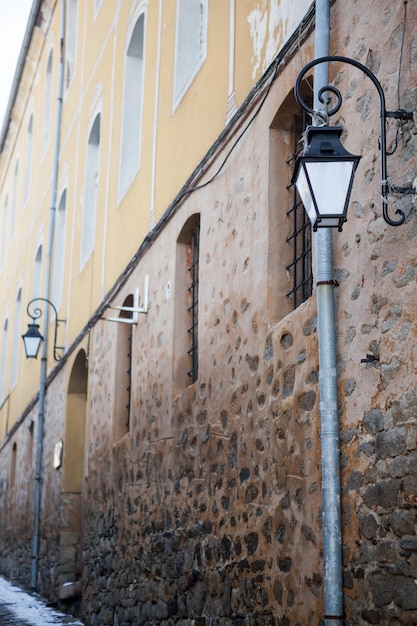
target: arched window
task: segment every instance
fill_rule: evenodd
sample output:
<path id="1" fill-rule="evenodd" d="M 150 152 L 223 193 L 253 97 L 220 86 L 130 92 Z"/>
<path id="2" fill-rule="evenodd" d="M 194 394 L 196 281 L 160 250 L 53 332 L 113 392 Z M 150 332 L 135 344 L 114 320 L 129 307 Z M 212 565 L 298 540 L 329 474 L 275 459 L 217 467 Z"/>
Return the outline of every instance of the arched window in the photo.
<path id="1" fill-rule="evenodd" d="M 195 214 L 189 218 L 182 229 L 177 241 L 176 270 L 175 299 L 175 382 L 178 390 L 196 382 L 198 378 L 198 332 L 199 310 L 199 257 L 200 235 L 200 214 Z"/>
<path id="2" fill-rule="evenodd" d="M 34 126 L 33 113 L 30 117 L 27 129 L 26 141 L 25 152 L 25 164 L 24 187 L 24 203 L 26 203 L 29 197 L 31 178 L 32 161 L 33 141 L 33 124 Z"/>
<path id="3" fill-rule="evenodd" d="M 52 49 L 49 55 L 46 69 L 45 82 L 44 100 L 43 105 L 44 109 L 43 132 L 43 140 L 42 147 L 44 152 L 50 140 L 51 121 L 52 103 L 52 85 L 53 63 L 53 53 Z"/>
<path id="4" fill-rule="evenodd" d="M 11 211 L 10 228 L 10 238 L 12 239 L 14 235 L 15 230 L 17 207 L 18 184 L 19 178 L 19 160 L 17 159 L 15 166 L 13 178 L 13 190 Z"/>
<path id="5" fill-rule="evenodd" d="M 177 17 L 175 51 L 174 80 L 174 93 L 173 97 L 175 109 L 189 87 L 207 57 L 207 17 L 208 5 L 207 0 L 177 0 Z"/>
<path id="6" fill-rule="evenodd" d="M 20 287 L 17 293 L 14 320 L 13 344 L 12 351 L 12 358 L 11 381 L 11 389 L 16 385 L 18 376 L 19 352 L 21 341 L 20 337 L 21 331 L 21 316 L 22 294 L 22 290 Z"/>
<path id="7" fill-rule="evenodd" d="M 311 296 L 313 287 L 312 264 L 312 241 L 310 221 L 298 196 L 295 186 L 290 183 L 297 154 L 300 149 L 300 138 L 307 122 L 297 106 L 292 90 L 283 101 L 270 127 L 269 136 L 270 141 L 269 150 L 270 157 L 269 170 L 269 211 L 268 274 L 268 310 L 270 323 L 276 323 Z M 307 101 L 311 100 L 311 91 L 309 85 L 303 85 Z M 287 162 L 287 168 L 282 167 Z"/>
<path id="8" fill-rule="evenodd" d="M 94 14 L 96 15 L 98 12 L 101 6 L 102 2 L 102 0 L 94 0 Z"/>
<path id="9" fill-rule="evenodd" d="M 53 266 L 52 291 L 52 300 L 56 308 L 59 309 L 62 301 L 62 295 L 64 271 L 65 248 L 66 230 L 66 210 L 67 192 L 65 189 L 61 195 L 61 197 L 56 214 L 55 221 L 54 247 Z"/>
<path id="10" fill-rule="evenodd" d="M 33 289 L 32 293 L 34 298 L 42 296 L 41 292 L 42 284 L 42 266 L 43 246 L 44 245 L 40 244 L 37 249 L 35 257 L 34 270 L 33 281 L 32 285 Z"/>
<path id="11" fill-rule="evenodd" d="M 0 267 L 3 267 L 5 261 L 5 257 L 7 242 L 7 234 L 8 212 L 8 194 L 6 196 L 3 208 L 2 231 L 1 243 L 0 258 Z"/>
<path id="12" fill-rule="evenodd" d="M 8 319 L 6 318 L 3 326 L 2 343 L 2 351 L 1 353 L 2 357 L 0 365 L 0 405 L 3 404 L 5 397 L 6 370 L 7 359 L 8 345 Z"/>
<path id="13" fill-rule="evenodd" d="M 74 75 L 75 71 L 77 36 L 78 6 L 78 0 L 68 0 L 67 5 L 66 34 L 65 43 L 66 41 L 65 52 L 65 86 L 68 90 Z"/>
<path id="14" fill-rule="evenodd" d="M 16 476 L 17 454 L 17 444 L 18 443 L 14 442 L 12 447 L 12 451 L 10 463 L 10 474 L 9 487 L 12 489 L 15 485 Z"/>
<path id="15" fill-rule="evenodd" d="M 98 189 L 99 177 L 100 150 L 101 116 L 99 113 L 95 118 L 89 136 L 87 148 L 85 188 L 81 245 L 81 252 L 80 263 L 82 269 L 94 248 Z"/>
<path id="16" fill-rule="evenodd" d="M 132 342 L 133 324 L 120 322 L 117 326 L 116 360 L 117 364 L 115 382 L 115 403 L 114 426 L 114 440 L 118 440 L 129 431 L 130 423 L 131 387 L 132 347 Z M 123 301 L 123 307 L 133 307 L 134 302 L 132 293 Z M 121 319 L 126 318 L 131 318 L 131 312 L 121 311 L 119 316 Z"/>
<path id="17" fill-rule="evenodd" d="M 142 13 L 136 21 L 126 52 L 124 83 L 121 152 L 119 187 L 119 197 L 123 195 L 131 183 L 139 168 L 142 127 L 143 94 L 144 76 L 144 47 L 145 17 Z"/>

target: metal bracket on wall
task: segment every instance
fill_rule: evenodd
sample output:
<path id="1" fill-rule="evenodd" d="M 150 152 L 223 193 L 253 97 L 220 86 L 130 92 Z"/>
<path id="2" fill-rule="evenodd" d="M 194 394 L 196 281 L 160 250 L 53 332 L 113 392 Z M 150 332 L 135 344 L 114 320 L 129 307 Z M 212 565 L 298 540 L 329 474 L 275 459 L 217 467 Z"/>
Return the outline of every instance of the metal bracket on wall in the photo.
<path id="1" fill-rule="evenodd" d="M 139 313 L 147 314 L 148 310 L 149 296 L 149 275 L 146 275 L 144 281 L 144 288 L 143 305 L 141 306 L 139 286 L 134 291 L 133 307 L 125 306 L 109 306 L 110 309 L 131 313 L 132 317 L 103 318 L 108 321 L 131 324 L 138 324 Z"/>

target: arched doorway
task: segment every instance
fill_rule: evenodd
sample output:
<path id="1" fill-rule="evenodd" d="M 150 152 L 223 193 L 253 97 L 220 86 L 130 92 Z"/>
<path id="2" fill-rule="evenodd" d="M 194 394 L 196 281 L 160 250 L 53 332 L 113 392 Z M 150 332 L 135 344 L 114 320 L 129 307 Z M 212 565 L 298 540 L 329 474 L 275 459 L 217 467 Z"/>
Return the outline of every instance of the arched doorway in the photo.
<path id="1" fill-rule="evenodd" d="M 83 514 L 82 497 L 84 468 L 86 416 L 88 377 L 87 356 L 83 349 L 78 352 L 72 368 L 68 386 L 62 465 L 62 477 L 61 481 L 62 499 L 60 522 L 60 570 L 59 578 L 60 588 L 59 595 L 63 600 L 79 594 L 82 569 L 82 528 Z"/>

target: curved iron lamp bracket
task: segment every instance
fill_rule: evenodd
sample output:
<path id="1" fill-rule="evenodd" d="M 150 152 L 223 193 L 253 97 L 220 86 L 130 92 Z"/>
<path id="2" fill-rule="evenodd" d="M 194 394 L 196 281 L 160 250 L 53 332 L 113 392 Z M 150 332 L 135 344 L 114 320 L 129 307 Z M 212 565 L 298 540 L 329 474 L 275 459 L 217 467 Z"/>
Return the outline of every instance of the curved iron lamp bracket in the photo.
<path id="1" fill-rule="evenodd" d="M 35 298 L 28 302 L 26 310 L 28 315 L 32 318 L 33 322 L 36 320 L 41 318 L 43 312 L 41 308 L 35 305 L 34 303 L 39 302 L 45 302 L 51 306 L 55 314 L 54 346 L 53 350 L 54 350 L 53 354 L 55 361 L 61 360 L 61 355 L 56 351 L 61 350 L 65 350 L 65 346 L 57 346 L 57 332 L 59 323 L 66 323 L 66 319 L 58 319 L 58 314 L 57 310 L 55 306 L 52 302 L 45 298 L 39 297 L 40 298 Z"/>
<path id="2" fill-rule="evenodd" d="M 388 195 L 391 193 L 415 193 L 414 187 L 399 187 L 392 185 L 387 176 L 386 118 L 393 118 L 404 121 L 408 121 L 413 119 L 413 112 L 409 112 L 401 109 L 394 111 L 386 111 L 385 104 L 385 96 L 381 84 L 373 73 L 363 64 L 353 59 L 342 56 L 335 55 L 333 56 L 326 56 L 315 59 L 307 64 L 302 70 L 298 76 L 295 85 L 295 96 L 298 103 L 310 116 L 314 116 L 317 112 L 306 104 L 301 96 L 300 88 L 301 82 L 307 72 L 315 66 L 322 63 L 333 62 L 346 63 L 360 69 L 365 75 L 369 77 L 375 86 L 378 92 L 380 100 L 380 123 L 381 127 L 380 134 L 381 166 L 381 193 L 383 216 L 386 222 L 392 226 L 397 226 L 403 223 L 405 219 L 404 213 L 398 208 L 395 213 L 400 216 L 397 220 L 393 220 L 388 214 Z M 337 99 L 336 103 L 327 112 L 328 117 L 334 115 L 340 108 L 342 104 L 342 97 L 340 91 L 335 87 L 331 85 L 327 85 L 319 90 L 318 95 L 319 101 L 325 105 L 329 103 L 323 96 L 324 93 L 329 92 L 335 95 Z"/>

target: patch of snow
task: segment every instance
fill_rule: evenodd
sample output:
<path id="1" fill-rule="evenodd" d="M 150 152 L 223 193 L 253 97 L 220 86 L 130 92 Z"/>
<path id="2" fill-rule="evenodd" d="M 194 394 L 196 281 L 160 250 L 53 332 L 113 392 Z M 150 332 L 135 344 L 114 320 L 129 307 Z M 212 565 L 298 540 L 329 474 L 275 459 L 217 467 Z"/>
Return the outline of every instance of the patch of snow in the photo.
<path id="1" fill-rule="evenodd" d="M 22 589 L 0 577 L 0 603 L 7 605 L 7 609 L 15 615 L 16 617 L 29 623 L 33 626 L 41 626 L 70 624 L 73 626 L 84 626 L 82 622 L 58 612 L 48 607 L 41 601 L 22 590 Z"/>

